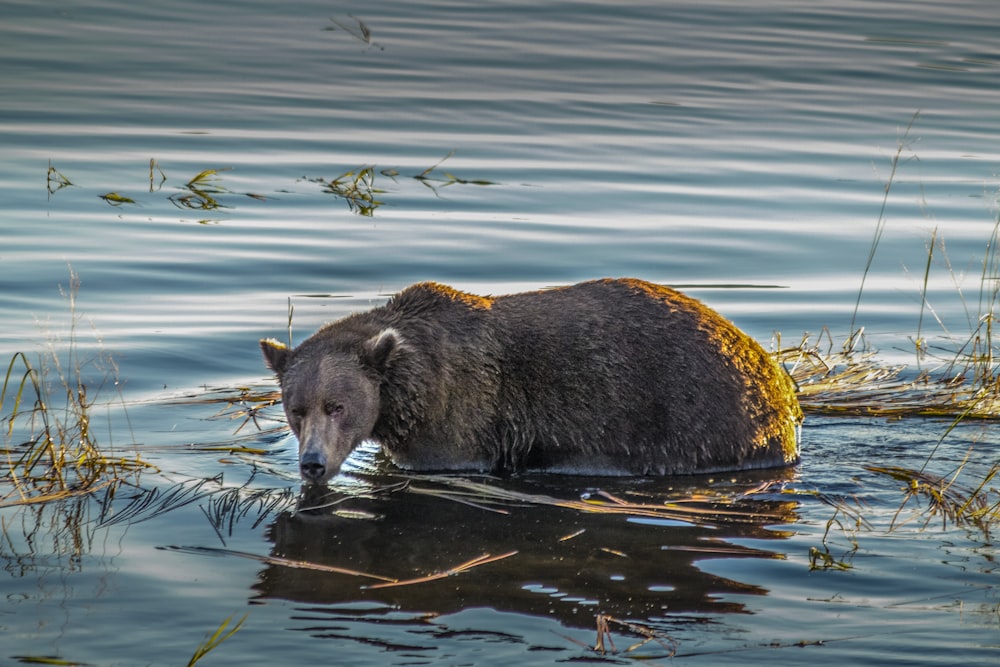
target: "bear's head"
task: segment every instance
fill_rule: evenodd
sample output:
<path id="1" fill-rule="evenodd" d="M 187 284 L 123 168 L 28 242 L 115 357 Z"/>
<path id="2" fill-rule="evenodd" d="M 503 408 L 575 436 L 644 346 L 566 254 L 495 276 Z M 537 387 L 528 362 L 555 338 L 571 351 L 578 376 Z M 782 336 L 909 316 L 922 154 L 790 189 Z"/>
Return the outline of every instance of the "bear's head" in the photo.
<path id="1" fill-rule="evenodd" d="M 380 384 L 392 356 L 401 349 L 401 337 L 395 329 L 387 328 L 373 335 L 362 337 L 333 338 L 330 332 L 319 332 L 293 350 L 273 339 L 261 340 L 261 346 L 266 366 L 276 373 L 281 387 L 283 406 L 289 425 L 298 440 L 300 474 L 306 482 L 323 484 L 336 474 L 345 460 L 360 443 L 370 437 L 380 413 Z"/>

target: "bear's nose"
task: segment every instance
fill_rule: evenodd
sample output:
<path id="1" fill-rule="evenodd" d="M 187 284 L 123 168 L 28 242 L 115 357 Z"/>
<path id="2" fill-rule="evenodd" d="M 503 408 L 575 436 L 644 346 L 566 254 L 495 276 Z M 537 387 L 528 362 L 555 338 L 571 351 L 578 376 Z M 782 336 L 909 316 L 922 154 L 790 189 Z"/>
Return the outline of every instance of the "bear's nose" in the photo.
<path id="1" fill-rule="evenodd" d="M 318 481 L 324 477 L 326 470 L 325 464 L 317 452 L 308 452 L 302 455 L 300 463 L 300 472 L 302 477 L 308 481 Z"/>

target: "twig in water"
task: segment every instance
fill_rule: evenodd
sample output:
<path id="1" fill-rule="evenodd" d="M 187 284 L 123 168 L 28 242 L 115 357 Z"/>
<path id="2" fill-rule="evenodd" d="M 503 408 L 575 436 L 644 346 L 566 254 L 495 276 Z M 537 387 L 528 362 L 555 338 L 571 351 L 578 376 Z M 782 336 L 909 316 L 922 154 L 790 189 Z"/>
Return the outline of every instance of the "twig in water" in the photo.
<path id="1" fill-rule="evenodd" d="M 497 556 L 493 556 L 485 554 L 445 571 L 413 579 L 402 581 L 396 581 L 366 586 L 363 588 L 370 589 L 375 589 L 410 585 L 429 582 L 441 579 L 464 572 L 475 567 L 498 561 L 516 555 L 519 551 L 513 551 Z"/>
<path id="2" fill-rule="evenodd" d="M 167 546 L 158 548 L 165 550 L 189 553 L 213 555 L 229 555 L 258 561 L 266 564 L 298 569 L 305 569 L 323 572 L 340 574 L 377 580 L 392 584 L 397 583 L 396 579 L 354 570 L 305 561 L 272 556 L 264 556 L 247 552 L 220 548 L 204 547 Z"/>

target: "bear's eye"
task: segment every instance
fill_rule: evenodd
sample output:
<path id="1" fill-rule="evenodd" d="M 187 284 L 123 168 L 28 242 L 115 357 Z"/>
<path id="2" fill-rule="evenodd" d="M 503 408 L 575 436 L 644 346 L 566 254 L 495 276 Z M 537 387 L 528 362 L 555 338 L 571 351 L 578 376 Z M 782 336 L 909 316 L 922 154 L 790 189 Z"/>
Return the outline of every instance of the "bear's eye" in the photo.
<path id="1" fill-rule="evenodd" d="M 342 404 L 337 403 L 333 402 L 329 402 L 325 404 L 325 410 L 328 415 L 333 416 L 337 415 L 343 412 L 344 408 Z"/>

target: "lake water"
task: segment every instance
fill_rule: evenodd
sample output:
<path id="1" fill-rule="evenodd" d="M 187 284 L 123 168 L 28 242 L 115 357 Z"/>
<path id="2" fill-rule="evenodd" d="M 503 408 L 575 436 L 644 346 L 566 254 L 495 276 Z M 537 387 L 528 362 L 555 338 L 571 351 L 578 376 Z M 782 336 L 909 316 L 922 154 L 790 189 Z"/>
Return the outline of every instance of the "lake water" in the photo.
<path id="1" fill-rule="evenodd" d="M 916 365 L 915 338 L 947 357 L 977 328 L 983 271 L 997 219 L 1000 159 L 1000 6 L 992 2 L 392 2 L 12 2 L 0 8 L 0 363 L 23 351 L 59 387 L 51 350 L 71 375 L 76 362 L 93 401 L 91 425 L 102 447 L 155 464 L 108 498 L 107 490 L 66 501 L 14 506 L 9 463 L 0 506 L 0 663 L 55 656 L 71 665 L 182 664 L 227 617 L 247 619 L 203 664 L 547 664 L 682 660 L 691 664 L 995 664 L 1000 655 L 1000 594 L 992 535 L 902 510 L 901 483 L 863 464 L 927 469 L 946 476 L 968 457 L 961 479 L 973 485 L 998 458 L 998 437 L 990 421 L 949 428 L 950 421 L 809 415 L 803 431 L 803 463 L 794 470 L 682 480 L 472 479 L 514 499 L 459 496 L 462 478 L 410 480 L 408 487 L 368 451 L 332 487 L 334 506 L 299 512 L 294 442 L 264 408 L 257 425 L 229 401 L 274 389 L 256 342 L 271 335 L 301 340 L 321 323 L 373 305 L 410 283 L 427 279 L 493 295 L 624 274 L 678 286 L 725 314 L 768 347 L 829 329 L 836 345 L 848 336 L 873 239 L 881 232 L 855 320 L 882 362 Z M 645 505 L 695 496 L 714 512 L 699 520 L 587 512 L 538 500 L 606 499 L 600 492 Z M 386 588 L 318 565 L 406 580 L 451 569 L 485 554 L 502 557 L 437 580 Z M 617 653 L 592 653 L 600 615 L 609 614 Z M 17 431 L 3 444 L 10 461 L 21 454 Z"/>

